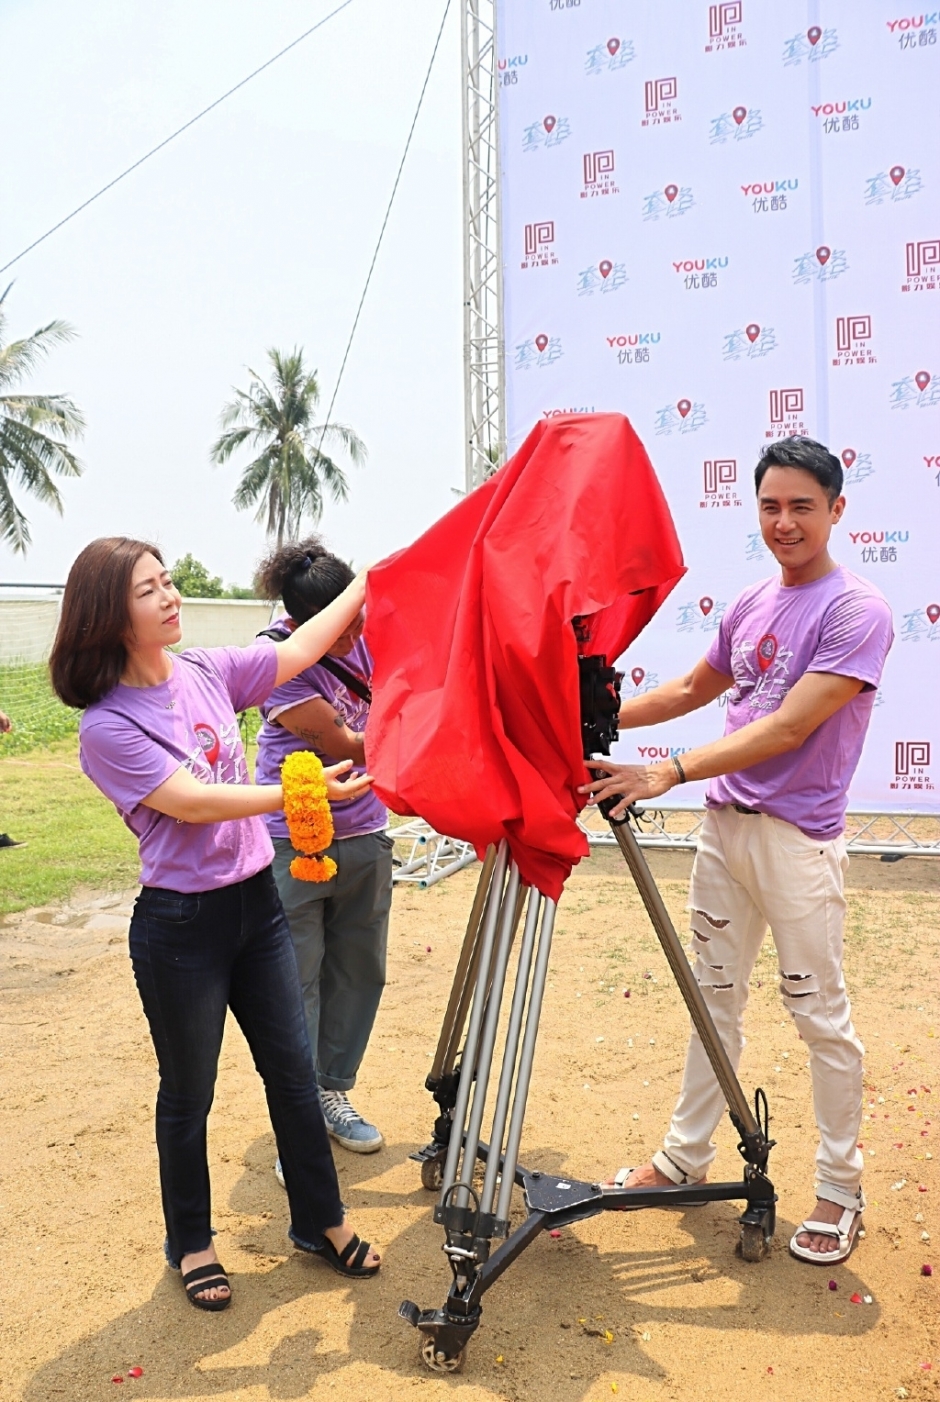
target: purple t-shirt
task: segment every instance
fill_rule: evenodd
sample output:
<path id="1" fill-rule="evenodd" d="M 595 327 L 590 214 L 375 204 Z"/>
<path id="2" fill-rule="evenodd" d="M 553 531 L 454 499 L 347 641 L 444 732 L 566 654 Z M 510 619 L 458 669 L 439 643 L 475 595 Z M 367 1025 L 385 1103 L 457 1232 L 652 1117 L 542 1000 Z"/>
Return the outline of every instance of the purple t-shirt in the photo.
<path id="1" fill-rule="evenodd" d="M 285 712 L 316 698 L 325 699 L 343 719 L 350 730 L 361 734 L 365 729 L 369 711 L 368 704 L 325 668 L 317 663 L 275 690 L 261 707 L 264 722 L 258 737 L 259 748 L 256 769 L 256 782 L 279 784 L 281 766 L 288 753 L 313 747 L 279 723 L 278 718 Z M 370 789 L 362 796 L 351 801 L 331 804 L 335 836 L 338 840 L 383 831 L 387 828 L 387 811 Z M 364 684 L 371 685 L 373 660 L 364 640 L 360 639 L 347 656 L 335 660 Z M 264 815 L 271 837 L 285 838 L 289 836 L 283 812 Z M 314 749 L 324 765 L 337 764 L 337 759 L 325 751 Z M 354 766 L 348 773 L 352 776 L 364 773 L 364 768 Z M 284 637 L 289 636 L 289 629 L 282 624 Z"/>
<path id="2" fill-rule="evenodd" d="M 83 713 L 80 728 L 80 762 L 85 773 L 112 802 L 139 842 L 142 884 L 193 894 L 228 886 L 257 874 L 273 861 L 273 848 L 260 816 L 205 824 L 184 823 L 143 806 L 140 802 L 183 766 L 204 784 L 249 783 L 236 712 L 259 705 L 274 685 L 277 663 L 275 649 L 266 645 L 188 650 L 172 657 L 173 671 L 167 682 L 140 689 L 121 684 Z"/>
<path id="3" fill-rule="evenodd" d="M 777 709 L 792 686 L 808 671 L 851 677 L 864 683 L 863 690 L 820 725 L 798 749 L 710 781 L 705 802 L 710 808 L 737 803 L 793 824 L 813 839 L 831 840 L 843 832 L 849 786 L 858 763 L 885 660 L 894 638 L 890 608 L 880 591 L 840 566 L 821 578 L 802 586 L 784 587 L 778 577 L 749 587 L 728 608 L 705 660 L 720 673 L 733 676 L 735 685 L 727 694 L 726 736 Z"/>

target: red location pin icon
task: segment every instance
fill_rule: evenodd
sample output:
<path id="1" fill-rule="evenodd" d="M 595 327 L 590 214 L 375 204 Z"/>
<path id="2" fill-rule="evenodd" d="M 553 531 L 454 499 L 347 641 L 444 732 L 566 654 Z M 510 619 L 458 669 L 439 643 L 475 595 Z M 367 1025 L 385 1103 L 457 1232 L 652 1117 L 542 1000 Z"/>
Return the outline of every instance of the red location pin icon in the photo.
<path id="1" fill-rule="evenodd" d="M 602 277 L 606 279 L 612 270 L 612 261 L 604 259 L 598 265 Z"/>
<path id="2" fill-rule="evenodd" d="M 638 687 L 645 677 L 645 670 L 639 667 L 634 667 L 631 672 L 631 678 L 635 687 Z"/>
<path id="3" fill-rule="evenodd" d="M 827 246 L 823 245 L 816 249 L 816 256 L 819 263 L 823 266 L 827 263 L 831 255 L 831 249 Z"/>
<path id="4" fill-rule="evenodd" d="M 621 45 L 619 38 L 613 37 L 607 41 L 607 48 L 611 56 L 615 56 Z"/>
<path id="5" fill-rule="evenodd" d="M 931 376 L 929 372 L 921 371 L 916 373 L 914 378 L 919 390 L 923 392 L 931 381 Z"/>
<path id="6" fill-rule="evenodd" d="M 756 341 L 760 334 L 761 327 L 753 322 L 745 328 L 748 339 L 752 344 Z"/>
<path id="7" fill-rule="evenodd" d="M 812 26 L 807 32 L 807 37 L 812 45 L 815 46 L 821 37 L 822 31 L 819 26 Z"/>
<path id="8" fill-rule="evenodd" d="M 733 111 L 732 115 L 736 124 L 740 126 L 743 122 L 747 114 L 747 109 L 742 106 L 737 106 Z"/>
<path id="9" fill-rule="evenodd" d="M 699 607 L 702 613 L 706 616 L 711 612 L 715 602 L 709 596 L 703 596 L 699 601 Z"/>
<path id="10" fill-rule="evenodd" d="M 663 190 L 668 202 L 672 203 L 678 195 L 678 186 L 674 184 L 670 184 Z"/>
<path id="11" fill-rule="evenodd" d="M 540 353 L 544 352 L 549 342 L 548 336 L 543 333 L 536 336 L 535 339 L 535 343 L 537 348 Z"/>
<path id="12" fill-rule="evenodd" d="M 543 120 L 543 126 L 550 135 L 556 125 L 557 120 L 554 115 L 548 115 Z"/>
<path id="13" fill-rule="evenodd" d="M 757 655 L 759 667 L 762 672 L 767 670 L 775 657 L 778 645 L 776 638 L 770 634 L 765 634 L 761 639 L 757 647 Z"/>
<path id="14" fill-rule="evenodd" d="M 846 469 L 850 469 L 856 460 L 857 454 L 855 450 L 848 448 L 842 451 L 841 456 L 842 461 Z"/>
<path id="15" fill-rule="evenodd" d="M 687 399 L 681 399 L 676 406 L 681 417 L 685 418 L 690 411 L 692 406 L 690 401 Z"/>
<path id="16" fill-rule="evenodd" d="M 940 616 L 940 605 L 936 604 L 931 604 L 927 606 L 926 611 L 928 618 L 931 624 L 936 624 Z"/>
<path id="17" fill-rule="evenodd" d="M 895 186 L 898 186 L 906 173 L 905 168 L 900 166 L 893 166 L 890 171 L 889 174 L 892 181 Z"/>

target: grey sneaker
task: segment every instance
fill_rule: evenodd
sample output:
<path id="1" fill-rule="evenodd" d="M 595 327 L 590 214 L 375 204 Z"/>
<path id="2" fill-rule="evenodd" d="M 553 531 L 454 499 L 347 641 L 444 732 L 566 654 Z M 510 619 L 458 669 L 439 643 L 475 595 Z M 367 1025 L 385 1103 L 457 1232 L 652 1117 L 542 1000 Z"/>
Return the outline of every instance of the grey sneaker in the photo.
<path id="1" fill-rule="evenodd" d="M 351 1105 L 346 1092 L 321 1088 L 319 1094 L 328 1132 L 341 1146 L 354 1152 L 369 1154 L 377 1151 L 384 1145 L 383 1137 L 377 1128 L 363 1119 Z"/>
<path id="2" fill-rule="evenodd" d="M 279 1157 L 275 1161 L 274 1170 L 275 1176 L 280 1186 L 286 1190 L 286 1182 L 284 1176 L 281 1162 Z"/>

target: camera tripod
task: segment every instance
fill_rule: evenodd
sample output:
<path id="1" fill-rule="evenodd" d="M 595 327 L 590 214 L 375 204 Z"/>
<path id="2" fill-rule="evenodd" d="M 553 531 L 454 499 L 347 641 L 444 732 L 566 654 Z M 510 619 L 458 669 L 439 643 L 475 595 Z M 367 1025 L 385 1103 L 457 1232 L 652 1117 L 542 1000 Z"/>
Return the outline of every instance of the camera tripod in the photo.
<path id="1" fill-rule="evenodd" d="M 422 1186 L 439 1194 L 433 1220 L 443 1226 L 452 1282 L 443 1308 L 425 1311 L 406 1300 L 398 1314 L 420 1331 L 422 1359 L 431 1370 L 450 1373 L 460 1368 L 468 1341 L 481 1323 L 483 1295 L 539 1234 L 607 1211 L 743 1200 L 739 1248 L 745 1261 L 760 1261 L 774 1235 L 776 1194 L 767 1174 L 769 1113 L 765 1093 L 757 1089 L 752 1111 L 725 1050 L 628 818 L 610 818 L 616 799 L 599 805 L 611 826 L 724 1095 L 745 1164 L 738 1181 L 623 1190 L 526 1169 L 518 1159 L 555 921 L 557 903 L 522 882 L 505 840 L 487 850 L 427 1086 L 439 1108 L 430 1144 L 411 1156 L 421 1164 Z M 579 657 L 582 730 L 585 757 L 603 758 L 617 734 L 620 676 L 600 657 Z M 520 923 L 522 928 L 488 1143 L 482 1137 L 499 1023 Z M 514 1186 L 522 1190 L 527 1217 L 510 1233 L 510 1204 Z M 477 1161 L 483 1165 L 482 1187 L 473 1186 Z"/>

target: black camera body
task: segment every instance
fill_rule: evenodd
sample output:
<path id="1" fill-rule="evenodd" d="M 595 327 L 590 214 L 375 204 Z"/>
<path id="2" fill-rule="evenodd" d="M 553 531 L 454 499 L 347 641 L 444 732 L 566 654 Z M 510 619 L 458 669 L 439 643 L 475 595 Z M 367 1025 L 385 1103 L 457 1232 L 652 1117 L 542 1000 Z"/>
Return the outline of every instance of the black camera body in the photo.
<path id="1" fill-rule="evenodd" d="M 620 688 L 623 674 L 607 664 L 605 655 L 578 656 L 581 728 L 584 759 L 601 754 L 608 755 L 619 734 Z"/>

